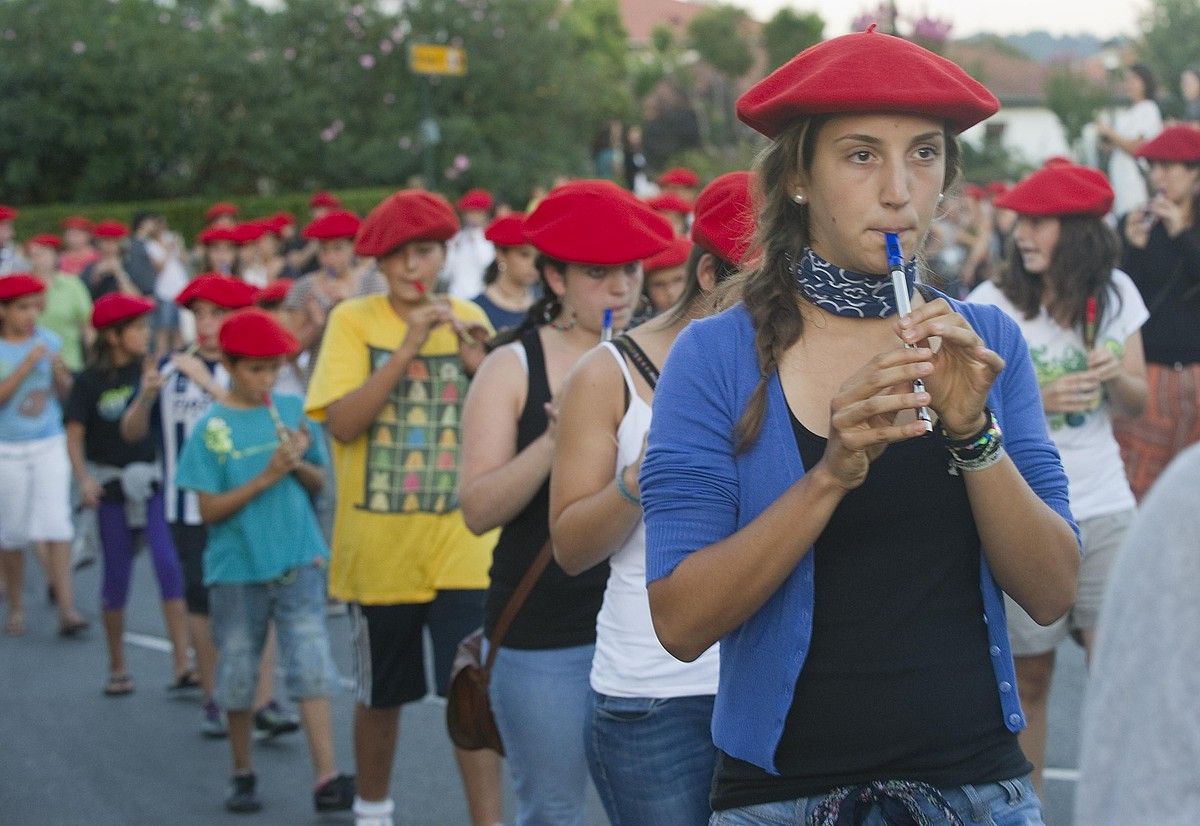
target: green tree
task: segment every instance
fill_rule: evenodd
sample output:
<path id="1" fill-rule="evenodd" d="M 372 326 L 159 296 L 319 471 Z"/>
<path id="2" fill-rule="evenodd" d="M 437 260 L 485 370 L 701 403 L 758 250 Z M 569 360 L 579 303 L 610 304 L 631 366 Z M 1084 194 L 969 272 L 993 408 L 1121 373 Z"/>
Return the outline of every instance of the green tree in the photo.
<path id="1" fill-rule="evenodd" d="M 784 6 L 764 26 L 762 32 L 762 44 L 767 56 L 768 68 L 774 69 L 786 62 L 803 50 L 823 40 L 824 22 L 820 15 L 815 12 L 798 13 Z"/>
<path id="2" fill-rule="evenodd" d="M 720 75 L 720 80 L 711 85 L 709 102 L 712 120 L 724 122 L 726 142 L 736 142 L 737 135 L 734 111 L 733 82 L 747 73 L 753 65 L 754 56 L 751 44 L 744 34 L 748 19 L 746 12 L 738 7 L 723 4 L 709 7 L 693 18 L 688 27 L 688 42 L 699 56 Z"/>
<path id="3" fill-rule="evenodd" d="M 1195 0 L 1152 0 L 1141 17 L 1141 37 L 1137 47 L 1141 59 L 1151 67 L 1161 84 L 1172 90 L 1177 89 L 1178 80 L 1182 71 L 1197 60 L 1197 45 L 1200 41 L 1200 3 Z"/>
<path id="4" fill-rule="evenodd" d="M 1065 65 L 1053 68 L 1047 75 L 1045 88 L 1046 104 L 1057 117 L 1063 126 L 1070 145 L 1079 140 L 1086 125 L 1093 121 L 1097 112 L 1111 103 L 1111 96 L 1106 87 Z"/>

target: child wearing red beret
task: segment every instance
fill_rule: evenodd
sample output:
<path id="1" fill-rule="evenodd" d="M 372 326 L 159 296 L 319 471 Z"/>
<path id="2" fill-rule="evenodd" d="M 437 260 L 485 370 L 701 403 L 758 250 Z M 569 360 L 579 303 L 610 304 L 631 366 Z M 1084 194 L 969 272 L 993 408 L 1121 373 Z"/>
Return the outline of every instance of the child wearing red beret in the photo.
<path id="1" fill-rule="evenodd" d="M 176 484 L 196 494 L 200 517 L 209 528 L 204 553 L 204 584 L 210 588 L 211 628 L 220 657 L 214 697 L 227 714 L 234 772 L 224 806 L 232 812 L 252 812 L 260 808 L 250 753 L 256 682 L 271 623 L 277 627 L 290 697 L 297 702 L 308 737 L 314 773 L 314 806 L 318 813 L 350 809 L 354 793 L 354 778 L 338 773 L 333 754 L 330 697 L 337 687 L 325 622 L 325 572 L 328 553 L 310 499 L 322 488 L 327 457 L 322 439 L 311 436 L 316 425 L 304 417 L 300 397 L 274 393 L 272 387 L 283 359 L 295 352 L 299 344 L 289 332 L 260 308 L 249 308 L 231 314 L 221 323 L 218 340 L 223 364 L 230 377 L 229 392 L 200 418 L 179 457 Z"/>
<path id="2" fill-rule="evenodd" d="M 30 264 L 22 256 L 14 240 L 14 222 L 20 211 L 8 205 L 0 204 L 0 276 L 28 270 Z"/>
<path id="3" fill-rule="evenodd" d="M 24 546 L 37 542 L 40 557 L 48 561 L 47 572 L 58 608 L 60 636 L 75 636 L 89 625 L 76 610 L 73 597 L 70 541 L 74 537 L 69 505 L 70 466 L 68 461 L 60 401 L 70 391 L 72 376 L 62 359 L 60 337 L 37 323 L 43 309 L 45 282 L 30 273 L 16 273 L 0 277 L 0 561 L 4 566 L 8 605 L 5 634 L 24 634 L 23 577 Z"/>
<path id="4" fill-rule="evenodd" d="M 494 245 L 486 236 L 485 229 L 488 225 L 494 203 L 492 195 L 484 189 L 472 189 L 465 194 L 455 203 L 461 219 L 461 227 L 448 242 L 445 275 L 447 282 L 447 292 L 452 296 L 464 299 L 471 299 L 483 291 L 485 270 L 495 257 Z"/>
<path id="5" fill-rule="evenodd" d="M 64 248 L 59 259 L 59 268 L 62 272 L 72 275 L 78 275 L 89 265 L 98 259 L 98 253 L 92 242 L 93 225 L 90 220 L 82 216 L 71 216 L 62 221 Z"/>
<path id="6" fill-rule="evenodd" d="M 124 266 L 122 244 L 129 234 L 129 228 L 124 224 L 115 220 L 105 220 L 97 223 L 93 229 L 98 257 L 81 272 L 80 278 L 94 301 L 105 295 L 119 293 L 129 296 L 140 296 L 141 292 L 133 282 Z"/>
<path id="7" fill-rule="evenodd" d="M 999 826 L 1041 824 L 1040 807 L 1016 733 L 1024 727 L 1001 598 L 1005 591 L 1036 619 L 1049 624 L 1069 610 L 1080 550 L 1068 504 L 1066 477 L 1047 434 L 1028 350 L 1015 324 L 996 308 L 963 303 L 919 283 L 918 257 L 944 191 L 955 182 L 959 153 L 955 135 L 997 112 L 997 99 L 957 65 L 908 41 L 872 31 L 836 37 L 805 50 L 748 90 L 736 105 L 740 119 L 773 141 L 759 159 L 755 257 L 730 284 L 741 303 L 689 325 L 676 339 L 659 381 L 639 485 L 645 525 L 648 604 L 657 636 L 672 655 L 689 662 L 720 641 L 720 679 L 711 730 L 718 753 L 711 798 L 717 821 L 748 825 L 795 821 L 800 811 L 814 822 L 993 822 Z"/>
<path id="8" fill-rule="evenodd" d="M 1129 480 L 1140 501 L 1173 458 L 1200 438 L 1200 295 L 1200 130 L 1190 126 L 1172 126 L 1141 147 L 1137 154 L 1148 162 L 1155 195 L 1151 201 L 1123 218 L 1119 225 L 1122 241 L 1121 268 L 1130 274 L 1151 312 L 1143 330 L 1149 392 L 1146 412 L 1141 417 L 1117 417 L 1114 421 Z"/>
<path id="9" fill-rule="evenodd" d="M 387 285 L 387 294 L 346 299 L 331 311 L 307 393 L 306 412 L 324 424 L 333 441 L 334 476 L 337 490 L 329 593 L 350 604 L 359 658 L 355 734 L 357 754 L 381 756 L 357 766 L 360 798 L 354 808 L 362 823 L 391 823 L 390 779 L 400 707 L 425 697 L 422 630 L 430 628 L 437 692 L 445 696 L 457 643 L 480 625 L 492 537 L 471 535 L 459 509 L 460 421 L 468 383 L 485 354 L 477 338 L 491 334 L 484 312 L 468 301 L 431 295 L 446 258 L 446 242 L 459 227 L 452 208 L 442 197 L 420 190 L 402 190 L 374 207 L 359 229 L 354 249 L 360 256 L 373 258 Z M 494 753 L 457 752 L 471 811 L 485 813 L 489 824 L 500 820 L 499 762 Z"/>
<path id="10" fill-rule="evenodd" d="M 498 331 L 513 327 L 521 323 L 535 299 L 534 289 L 540 278 L 536 264 L 536 250 L 524 239 L 523 230 L 525 215 L 518 213 L 510 213 L 492 221 L 483 236 L 495 246 L 495 258 L 484 273 L 484 289 L 471 300 L 485 311 L 493 328 Z"/>
<path id="11" fill-rule="evenodd" d="M 91 363 L 75 380 L 65 407 L 67 446 L 83 507 L 95 512 L 103 560 L 101 596 L 109 658 L 109 674 L 103 690 L 106 696 L 128 695 L 135 687 L 125 659 L 123 642 L 124 616 L 136 547 L 135 532 L 144 535 L 158 583 L 174 666 L 173 687 L 186 688 L 198 685 L 188 663 L 188 643 L 183 574 L 165 519 L 161 475 L 153 440 L 149 436 L 136 442 L 124 442 L 119 433 L 121 416 L 136 392 L 150 340 L 150 313 L 155 309 L 153 300 L 111 292 L 96 301 L 91 322 L 98 334 Z"/>
<path id="12" fill-rule="evenodd" d="M 1068 480 L 1072 513 L 1081 531 L 1083 555 L 1079 571 L 1076 601 L 1069 615 L 1046 627 L 1037 624 L 1012 600 L 1006 597 L 1006 613 L 1020 695 L 1030 726 L 1021 733 L 1022 748 L 1034 764 L 1034 783 L 1040 789 L 1045 757 L 1048 700 L 1056 648 L 1070 631 L 1090 655 L 1109 570 L 1134 516 L 1136 501 L 1126 478 L 1112 424 L 1113 415 L 1138 416 L 1145 407 L 1147 391 L 1140 329 L 1149 314 L 1132 280 L 1116 266 L 1119 240 L 1103 219 L 1111 207 L 1114 194 L 1105 176 L 1097 170 L 1068 163 L 1046 164 L 996 200 L 997 207 L 1013 210 L 1018 216 L 1009 255 L 996 283 L 981 283 L 967 300 L 997 306 L 1018 324 L 1031 352 L 1049 433 L 1059 451 Z"/>
<path id="13" fill-rule="evenodd" d="M 518 806 L 516 822 L 581 823 L 588 772 L 582 732 L 591 709 L 590 673 L 596 638 L 596 618 L 608 578 L 607 563 L 572 578 L 549 558 L 549 472 L 554 443 L 554 401 L 573 365 L 604 336 L 626 329 L 640 298 L 643 260 L 666 248 L 674 235 L 670 224 L 625 190 L 606 180 L 569 182 L 552 190 L 525 220 L 523 235 L 538 251 L 544 294 L 519 326 L 496 338 L 494 349 L 473 380 L 463 413 L 462 510 L 467 524 L 475 533 L 502 529 L 494 548 L 484 623 L 489 648 L 496 651 L 490 686 L 491 701 L 516 787 Z M 497 637 L 498 620 L 525 574 L 533 568 L 537 582 L 503 638 Z"/>

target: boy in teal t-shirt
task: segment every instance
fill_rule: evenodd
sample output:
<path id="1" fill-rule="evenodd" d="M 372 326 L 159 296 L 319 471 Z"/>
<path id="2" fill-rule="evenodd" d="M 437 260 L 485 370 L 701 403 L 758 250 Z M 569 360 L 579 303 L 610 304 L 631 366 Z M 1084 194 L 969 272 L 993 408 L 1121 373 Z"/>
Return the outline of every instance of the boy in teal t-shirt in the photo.
<path id="1" fill-rule="evenodd" d="M 298 704 L 308 739 L 316 779 L 313 803 L 318 812 L 350 809 L 354 794 L 354 778 L 339 774 L 334 763 L 329 699 L 336 679 L 325 623 L 327 550 L 309 497 L 322 488 L 327 457 L 322 439 L 309 436 L 318 427 L 304 418 L 300 397 L 270 393 L 284 356 L 296 351 L 297 340 L 262 310 L 248 309 L 229 315 L 220 329 L 219 340 L 230 379 L 230 391 L 224 403 L 214 403 L 198 423 L 182 449 L 176 474 L 177 486 L 197 492 L 201 517 L 209 529 L 204 554 L 204 583 L 209 586 L 211 629 L 218 652 L 215 699 L 227 713 L 234 771 L 226 808 L 240 813 L 260 809 L 250 755 L 253 700 L 259 663 L 270 620 L 276 624 L 289 694 Z"/>

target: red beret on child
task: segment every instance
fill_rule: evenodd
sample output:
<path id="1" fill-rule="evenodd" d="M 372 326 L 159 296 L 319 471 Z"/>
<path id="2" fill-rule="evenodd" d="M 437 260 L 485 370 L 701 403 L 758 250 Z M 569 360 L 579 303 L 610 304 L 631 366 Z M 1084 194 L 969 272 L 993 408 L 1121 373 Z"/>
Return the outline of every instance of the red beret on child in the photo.
<path id="1" fill-rule="evenodd" d="M 93 306 L 91 317 L 91 326 L 98 330 L 151 312 L 155 307 L 154 301 L 140 296 L 132 296 L 119 293 L 110 293 L 102 296 L 96 300 Z"/>
<path id="2" fill-rule="evenodd" d="M 236 225 L 232 229 L 232 239 L 236 245 L 243 246 L 255 242 L 262 238 L 267 233 L 267 228 L 257 221 L 251 221 Z"/>
<path id="3" fill-rule="evenodd" d="M 644 260 L 666 248 L 675 235 L 671 224 L 626 190 L 607 180 L 580 180 L 567 183 L 552 190 L 526 219 L 524 230 L 526 239 L 545 255 L 569 263 L 611 266 Z"/>
<path id="4" fill-rule="evenodd" d="M 1098 170 L 1089 167 L 1059 161 L 1033 172 L 994 202 L 997 207 L 1012 210 L 1023 215 L 1057 216 L 1079 215 L 1101 217 L 1110 212 L 1114 199 L 1114 193 L 1105 175 Z"/>
<path id="5" fill-rule="evenodd" d="M 874 32 L 874 25 L 867 31 L 833 38 L 804 50 L 744 93 L 737 102 L 738 117 L 747 125 L 770 138 L 776 138 L 791 121 L 812 115 L 863 112 L 892 112 L 919 115 L 948 122 L 956 134 L 996 113 L 1000 105 L 993 94 L 956 64 L 900 37 Z"/>
<path id="6" fill-rule="evenodd" d="M 340 199 L 328 191 L 321 190 L 313 194 L 309 201 L 310 208 L 322 208 L 339 209 L 342 205 Z"/>
<path id="7" fill-rule="evenodd" d="M 60 249 L 62 244 L 60 237 L 54 234 L 45 233 L 35 235 L 28 240 L 28 244 L 43 246 L 52 248 L 56 250 Z"/>
<path id="8" fill-rule="evenodd" d="M 217 273 L 207 273 L 199 276 L 190 282 L 175 298 L 175 303 L 180 306 L 187 307 L 194 301 L 203 299 L 226 309 L 239 309 L 253 305 L 256 290 L 251 284 Z"/>
<path id="9" fill-rule="evenodd" d="M 523 229 L 526 215 L 520 213 L 511 213 L 493 220 L 484 233 L 485 238 L 497 246 L 504 247 L 513 247 L 523 245 L 527 243 L 523 233 Z"/>
<path id="10" fill-rule="evenodd" d="M 14 273 L 0 278 L 0 301 L 8 301 L 28 295 L 40 293 L 45 290 L 45 284 L 38 278 L 26 273 Z"/>
<path id="11" fill-rule="evenodd" d="M 359 229 L 361 222 L 357 215 L 347 210 L 334 209 L 323 216 L 311 222 L 303 228 L 302 234 L 304 238 L 320 240 L 330 240 L 346 238 L 354 238 Z"/>
<path id="12" fill-rule="evenodd" d="M 676 267 L 686 263 L 693 247 L 692 241 L 685 236 L 678 236 L 665 249 L 643 261 L 643 271 L 648 274 L 655 271 Z"/>
<path id="13" fill-rule="evenodd" d="M 456 204 L 456 208 L 460 211 L 479 211 L 490 212 L 494 205 L 494 200 L 492 195 L 485 189 L 477 188 L 470 190 L 460 197 Z"/>
<path id="14" fill-rule="evenodd" d="M 1012 188 L 1007 182 L 1001 181 L 994 181 L 989 183 L 984 187 L 986 192 L 993 200 L 1007 193 Z"/>
<path id="15" fill-rule="evenodd" d="M 752 241 L 755 227 L 755 218 L 751 193 L 752 173 L 744 171 L 735 171 L 720 176 L 708 184 L 697 198 L 691 232 L 692 239 L 705 250 L 732 264 L 741 264 Z"/>
<path id="16" fill-rule="evenodd" d="M 675 186 L 687 188 L 693 188 L 698 185 L 699 179 L 696 173 L 689 169 L 681 167 L 675 167 L 668 170 L 661 175 L 658 180 L 658 184 L 663 187 L 670 186 Z"/>
<path id="17" fill-rule="evenodd" d="M 666 212 L 677 213 L 683 215 L 689 214 L 692 210 L 692 205 L 678 195 L 673 193 L 666 193 L 647 199 L 646 203 L 652 209 L 657 212 Z"/>
<path id="18" fill-rule="evenodd" d="M 1136 153 L 1137 156 L 1152 161 L 1192 164 L 1200 163 L 1200 129 L 1191 126 L 1178 125 L 1167 128 L 1153 139 L 1142 145 Z"/>
<path id="19" fill-rule="evenodd" d="M 293 215 L 287 212 L 278 212 L 262 220 L 265 226 L 269 226 L 276 235 L 281 234 L 284 227 L 295 225 L 295 219 Z"/>
<path id="20" fill-rule="evenodd" d="M 236 236 L 234 231 L 234 227 L 210 227 L 200 232 L 198 239 L 199 243 L 203 245 L 210 245 L 222 242 L 236 243 Z"/>
<path id="21" fill-rule="evenodd" d="M 15 219 L 19 214 L 19 210 L 7 205 L 0 204 L 0 221 L 10 221 Z"/>
<path id="22" fill-rule="evenodd" d="M 93 235 L 98 238 L 120 239 L 127 236 L 129 232 L 128 227 L 120 221 L 109 219 L 97 222 L 92 229 Z"/>
<path id="23" fill-rule="evenodd" d="M 83 216 L 70 216 L 62 220 L 61 225 L 64 229 L 76 229 L 86 231 L 92 231 L 92 222 L 87 218 Z"/>
<path id="24" fill-rule="evenodd" d="M 375 207 L 364 220 L 356 238 L 355 249 L 357 254 L 370 257 L 382 257 L 413 240 L 446 241 L 459 231 L 459 221 L 448 201 L 440 195 L 419 189 L 405 189 L 392 194 Z"/>
<path id="25" fill-rule="evenodd" d="M 222 322 L 218 335 L 219 346 L 225 354 L 249 358 L 268 358 L 290 355 L 299 350 L 299 344 L 296 338 L 267 312 L 258 308 L 247 308 L 231 314 Z"/>
<path id="26" fill-rule="evenodd" d="M 962 193 L 964 197 L 973 200 L 980 201 L 986 199 L 987 193 L 984 187 L 974 184 L 968 184 L 963 187 Z"/>
<path id="27" fill-rule="evenodd" d="M 278 278 L 259 290 L 255 297 L 255 303 L 260 306 L 278 304 L 285 300 L 290 292 L 294 282 L 286 278 Z"/>
<path id="28" fill-rule="evenodd" d="M 212 221 L 220 217 L 229 216 L 237 216 L 239 213 L 239 207 L 232 203 L 228 202 L 218 202 L 209 207 L 204 214 L 207 221 Z"/>

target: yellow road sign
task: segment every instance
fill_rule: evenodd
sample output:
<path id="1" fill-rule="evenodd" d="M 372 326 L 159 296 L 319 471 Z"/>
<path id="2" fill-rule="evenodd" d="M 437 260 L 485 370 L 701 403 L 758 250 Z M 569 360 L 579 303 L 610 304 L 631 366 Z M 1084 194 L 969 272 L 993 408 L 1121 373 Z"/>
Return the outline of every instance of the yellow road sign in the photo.
<path id="1" fill-rule="evenodd" d="M 409 64 L 411 71 L 417 74 L 436 75 L 465 75 L 467 71 L 467 59 L 465 50 L 461 48 L 434 44 L 412 44 L 409 53 Z"/>

